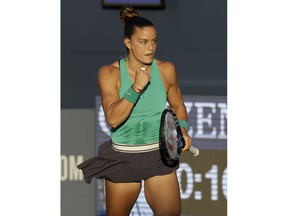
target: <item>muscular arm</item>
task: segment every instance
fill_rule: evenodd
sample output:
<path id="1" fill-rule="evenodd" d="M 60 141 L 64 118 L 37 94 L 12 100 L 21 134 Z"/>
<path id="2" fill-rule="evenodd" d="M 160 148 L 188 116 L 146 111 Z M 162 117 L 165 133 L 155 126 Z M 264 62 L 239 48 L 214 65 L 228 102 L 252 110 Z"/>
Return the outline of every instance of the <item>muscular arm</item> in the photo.
<path id="1" fill-rule="evenodd" d="M 178 79 L 174 65 L 168 62 L 162 62 L 160 67 L 162 72 L 162 75 L 165 87 L 167 89 L 168 95 L 167 97 L 170 107 L 176 115 L 179 120 L 184 120 L 188 121 L 188 116 L 187 112 L 182 96 L 180 88 L 178 84 Z M 186 145 L 184 149 L 183 148 L 184 151 L 189 149 L 192 144 L 192 139 L 189 137 L 188 132 L 185 128 L 181 127 L 181 130 L 183 134 L 183 136 L 185 140 Z"/>
<path id="2" fill-rule="evenodd" d="M 98 75 L 98 81 L 101 93 L 101 101 L 105 116 L 108 123 L 113 129 L 118 126 L 127 119 L 135 105 L 122 98 L 120 100 L 118 91 L 120 84 L 120 73 L 118 68 L 112 65 L 104 66 L 99 70 Z"/>
<path id="3" fill-rule="evenodd" d="M 178 84 L 178 79 L 175 68 L 173 64 L 169 62 L 162 62 L 159 64 L 159 68 L 161 72 L 162 78 L 164 82 L 165 87 L 167 91 L 168 101 L 170 106 L 173 111 L 177 116 L 178 119 L 188 120 L 188 115 L 185 107 L 180 88 Z"/>

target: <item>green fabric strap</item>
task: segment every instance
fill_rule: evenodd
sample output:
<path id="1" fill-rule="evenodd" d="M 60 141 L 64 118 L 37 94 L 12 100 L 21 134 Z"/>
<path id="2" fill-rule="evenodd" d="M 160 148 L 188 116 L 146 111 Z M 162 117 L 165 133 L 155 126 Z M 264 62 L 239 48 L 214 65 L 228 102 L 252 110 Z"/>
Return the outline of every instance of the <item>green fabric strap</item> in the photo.
<path id="1" fill-rule="evenodd" d="M 188 133 L 188 122 L 185 120 L 178 120 L 180 127 L 184 127 Z"/>
<path id="2" fill-rule="evenodd" d="M 136 103 L 139 98 L 140 94 L 140 93 L 135 92 L 132 87 L 131 85 L 126 92 L 123 97 L 128 101 L 134 104 Z"/>

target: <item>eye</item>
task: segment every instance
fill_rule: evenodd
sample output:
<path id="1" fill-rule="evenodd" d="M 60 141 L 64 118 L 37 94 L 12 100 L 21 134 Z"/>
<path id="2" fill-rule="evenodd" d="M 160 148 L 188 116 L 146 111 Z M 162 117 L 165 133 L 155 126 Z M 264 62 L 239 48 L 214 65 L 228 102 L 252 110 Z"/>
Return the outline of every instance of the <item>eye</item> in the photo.
<path id="1" fill-rule="evenodd" d="M 152 41 L 152 43 L 157 44 L 157 40 L 156 39 Z"/>
<path id="2" fill-rule="evenodd" d="M 147 43 L 147 41 L 140 41 L 141 44 L 146 45 Z"/>

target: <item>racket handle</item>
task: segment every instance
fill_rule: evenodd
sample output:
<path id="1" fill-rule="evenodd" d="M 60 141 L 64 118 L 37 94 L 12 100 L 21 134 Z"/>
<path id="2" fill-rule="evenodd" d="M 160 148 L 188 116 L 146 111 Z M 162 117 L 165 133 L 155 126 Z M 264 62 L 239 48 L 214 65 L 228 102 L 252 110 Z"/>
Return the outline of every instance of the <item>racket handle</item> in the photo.
<path id="1" fill-rule="evenodd" d="M 199 149 L 192 146 L 189 148 L 189 150 L 193 155 L 194 156 L 198 156 L 199 154 Z"/>

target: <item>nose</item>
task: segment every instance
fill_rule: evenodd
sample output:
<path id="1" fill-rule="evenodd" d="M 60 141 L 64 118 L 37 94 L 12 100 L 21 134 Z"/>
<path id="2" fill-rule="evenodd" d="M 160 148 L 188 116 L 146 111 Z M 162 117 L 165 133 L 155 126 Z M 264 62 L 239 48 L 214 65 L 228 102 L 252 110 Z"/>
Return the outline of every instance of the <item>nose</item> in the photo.
<path id="1" fill-rule="evenodd" d="M 156 45 L 152 42 L 150 42 L 148 46 L 148 50 L 149 50 L 153 51 L 155 46 Z"/>

